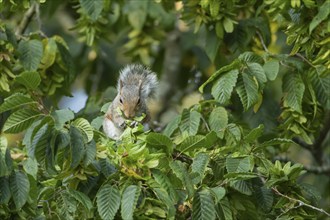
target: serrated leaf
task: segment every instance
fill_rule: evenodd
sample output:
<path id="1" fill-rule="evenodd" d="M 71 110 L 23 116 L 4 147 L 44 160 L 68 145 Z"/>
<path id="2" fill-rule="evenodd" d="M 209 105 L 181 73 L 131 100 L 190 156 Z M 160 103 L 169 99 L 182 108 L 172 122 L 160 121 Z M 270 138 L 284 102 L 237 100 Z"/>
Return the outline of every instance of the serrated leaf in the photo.
<path id="1" fill-rule="evenodd" d="M 13 200 L 17 209 L 20 209 L 26 202 L 28 198 L 29 194 L 30 187 L 30 183 L 26 174 L 20 171 L 16 171 L 11 174 L 9 178 L 10 188 Z"/>
<path id="2" fill-rule="evenodd" d="M 263 147 L 264 147 L 276 145 L 283 144 L 290 144 L 294 143 L 293 141 L 289 139 L 279 138 L 275 138 L 268 141 L 264 142 L 258 146 Z"/>
<path id="3" fill-rule="evenodd" d="M 215 206 L 211 195 L 209 191 L 205 189 L 195 193 L 195 195 L 193 199 L 192 210 L 192 218 L 194 219 L 205 220 L 209 220 L 216 219 L 216 215 Z"/>
<path id="4" fill-rule="evenodd" d="M 310 80 L 316 93 L 318 99 L 322 106 L 323 106 L 328 109 L 330 108 L 330 74 L 326 74 L 322 75 L 319 74 L 315 71 L 311 71 L 308 76 L 308 77 Z"/>
<path id="5" fill-rule="evenodd" d="M 264 70 L 260 64 L 258 63 L 247 63 L 247 68 L 244 72 L 253 76 L 256 78 L 261 89 L 265 86 L 264 85 L 267 81 L 267 79 Z"/>
<path id="6" fill-rule="evenodd" d="M 279 71 L 279 62 L 276 60 L 269 60 L 271 61 L 267 61 L 263 66 L 263 68 L 268 79 L 272 81 L 275 80 Z"/>
<path id="7" fill-rule="evenodd" d="M 230 187 L 245 195 L 249 195 L 248 196 L 252 195 L 253 191 L 252 192 L 252 187 L 250 183 L 246 181 L 242 180 L 238 180 L 236 181 L 230 182 Z"/>
<path id="8" fill-rule="evenodd" d="M 236 90 L 240 98 L 240 99 L 245 111 L 246 111 L 258 101 L 258 87 L 257 83 L 253 78 L 253 77 L 248 74 L 240 74 L 238 78 L 238 81 L 237 85 Z"/>
<path id="9" fill-rule="evenodd" d="M 177 115 L 179 116 L 176 116 L 173 120 L 168 123 L 166 127 L 163 131 L 162 133 L 167 136 L 170 137 L 173 133 L 178 128 L 181 121 L 181 115 Z"/>
<path id="10" fill-rule="evenodd" d="M 243 54 L 239 55 L 238 59 L 242 61 L 245 61 L 243 62 L 247 64 L 250 63 L 259 63 L 259 64 L 263 63 L 263 58 L 258 55 L 252 52 L 248 51 L 249 52 L 244 52 Z"/>
<path id="11" fill-rule="evenodd" d="M 9 185 L 9 181 L 7 177 L 0 177 L 0 205 L 3 204 L 7 205 L 11 197 L 11 194 Z"/>
<path id="12" fill-rule="evenodd" d="M 41 81 L 41 80 L 40 76 L 38 72 L 23 72 L 15 78 L 15 81 L 23 85 L 28 89 L 32 89 L 32 90 L 36 89 L 39 85 Z"/>
<path id="13" fill-rule="evenodd" d="M 255 128 L 248 133 L 245 137 L 245 141 L 249 143 L 252 143 L 258 139 L 256 138 L 258 138 L 263 134 L 264 130 L 264 125 L 262 124 L 260 125 L 256 128 Z"/>
<path id="14" fill-rule="evenodd" d="M 39 163 L 44 163 L 46 158 L 46 154 L 47 148 L 48 148 L 50 143 L 49 139 L 50 135 L 49 128 L 48 124 L 41 124 L 37 126 L 36 126 L 31 136 L 31 145 L 29 149 L 28 147 L 28 155 L 32 158 L 36 158 Z"/>
<path id="15" fill-rule="evenodd" d="M 205 51 L 211 62 L 214 62 L 215 58 L 218 53 L 221 41 L 222 40 L 219 40 L 215 32 L 216 31 L 207 31 L 206 34 L 206 40 L 204 48 L 205 48 Z"/>
<path id="16" fill-rule="evenodd" d="M 210 191 L 213 196 L 215 199 L 215 204 L 216 204 L 225 196 L 226 192 L 225 188 L 221 187 L 222 186 L 218 186 L 216 187 L 210 188 Z"/>
<path id="17" fill-rule="evenodd" d="M 21 41 L 18 46 L 19 58 L 25 70 L 30 71 L 35 71 L 38 67 L 41 61 L 43 54 L 43 47 L 42 43 L 38 40 L 34 39 L 33 40 L 25 41 Z"/>
<path id="18" fill-rule="evenodd" d="M 69 189 L 68 191 L 70 195 L 71 196 L 77 201 L 84 207 L 86 211 L 91 211 L 93 207 L 93 205 L 89 197 L 83 193 L 72 189 Z"/>
<path id="19" fill-rule="evenodd" d="M 141 190 L 140 186 L 132 185 L 130 186 L 128 186 L 124 191 L 122 195 L 121 204 L 121 215 L 124 220 L 133 220 L 133 213 L 136 207 L 137 203 Z"/>
<path id="20" fill-rule="evenodd" d="M 189 198 L 192 198 L 194 193 L 194 189 L 191 178 L 190 178 L 187 170 L 183 163 L 179 161 L 171 161 L 170 163 L 170 167 L 175 175 L 180 179 L 184 187 L 186 188 L 188 195 Z"/>
<path id="21" fill-rule="evenodd" d="M 25 130 L 26 129 L 39 117 L 42 115 L 44 115 L 39 112 L 34 110 L 26 109 L 21 109 L 11 114 L 7 120 L 4 125 L 3 130 L 6 133 L 18 133 Z"/>
<path id="22" fill-rule="evenodd" d="M 118 189 L 108 184 L 104 184 L 106 185 L 101 186 L 96 196 L 97 208 L 99 214 L 101 218 L 105 220 L 109 220 L 114 219 L 115 216 L 120 206 L 121 199 L 120 198 L 120 193 Z"/>
<path id="23" fill-rule="evenodd" d="M 37 179 L 38 165 L 37 161 L 35 159 L 29 158 L 25 160 L 21 163 L 23 163 L 23 167 L 26 173 L 31 175 L 34 179 Z"/>
<path id="24" fill-rule="evenodd" d="M 264 186 L 261 187 L 256 189 L 254 193 L 255 196 L 258 204 L 265 212 L 269 212 L 271 209 L 273 205 L 273 199 L 274 201 L 273 194 L 272 190 Z"/>
<path id="25" fill-rule="evenodd" d="M 231 97 L 232 92 L 236 84 L 238 76 L 239 73 L 237 69 L 234 69 L 220 76 L 218 80 L 216 81 L 212 87 L 211 93 L 214 98 L 221 104 L 226 104 L 229 100 Z"/>
<path id="26" fill-rule="evenodd" d="M 27 105 L 35 105 L 38 103 L 29 97 L 20 93 L 16 93 L 6 98 L 2 104 L 0 106 L 0 113 L 17 108 Z"/>
<path id="27" fill-rule="evenodd" d="M 228 115 L 226 110 L 222 107 L 217 107 L 213 109 L 211 113 L 208 122 L 209 120 L 209 125 L 211 130 L 216 132 L 216 133 L 219 138 L 223 138 L 224 133 L 226 126 L 227 128 L 228 120 Z"/>
<path id="28" fill-rule="evenodd" d="M 330 9 L 330 3 L 329 1 L 325 1 L 322 6 L 318 7 L 319 10 L 317 15 L 313 17 L 313 18 L 310 24 L 309 25 L 309 33 L 310 33 L 324 20 L 329 16 L 330 12 L 329 7 Z"/>
<path id="29" fill-rule="evenodd" d="M 230 64 L 221 68 L 211 75 L 206 82 L 205 82 L 199 87 L 199 91 L 202 93 L 203 93 L 204 87 L 208 84 L 216 79 L 222 74 L 232 70 L 237 69 L 240 65 L 241 64 L 240 60 L 236 59 Z"/>
<path id="30" fill-rule="evenodd" d="M 51 115 L 54 119 L 55 123 L 55 127 L 57 130 L 61 130 L 65 124 L 67 122 L 73 119 L 74 119 L 74 115 L 73 111 L 72 111 L 68 109 L 60 109 L 62 110 L 57 110 L 51 113 Z"/>
<path id="31" fill-rule="evenodd" d="M 226 168 L 228 173 L 237 172 L 249 172 L 251 164 L 250 159 L 249 157 L 230 158 L 229 158 L 230 157 L 226 158 L 226 164 L 225 162 Z"/>
<path id="32" fill-rule="evenodd" d="M 191 168 L 191 174 L 196 173 L 199 175 L 192 179 L 193 183 L 193 184 L 197 184 L 202 181 L 204 177 L 204 173 L 206 169 L 210 159 L 208 154 L 204 153 L 198 153 L 193 160 L 193 162 Z"/>
<path id="33" fill-rule="evenodd" d="M 166 136 L 158 133 L 149 133 L 146 138 L 146 142 L 152 146 L 156 147 L 156 148 L 160 146 L 165 146 L 166 148 L 166 152 L 170 154 L 173 152 L 173 144 L 169 137 Z"/>
<path id="34" fill-rule="evenodd" d="M 152 170 L 152 174 L 154 178 L 154 179 L 161 187 L 162 188 L 167 192 L 172 200 L 172 201 L 177 202 L 178 198 L 177 191 L 176 193 L 175 189 L 172 184 L 169 178 L 163 173 L 159 170 L 158 169 L 154 169 Z"/>
<path id="35" fill-rule="evenodd" d="M 104 1 L 102 0 L 93 1 L 87 0 L 79 0 L 79 2 L 83 10 L 86 14 L 87 15 L 93 20 L 91 21 L 96 21 L 99 17 L 100 16 L 104 6 Z"/>
<path id="36" fill-rule="evenodd" d="M 284 98 L 284 106 L 288 107 L 300 113 L 302 113 L 302 101 L 305 89 L 305 86 L 301 78 L 300 74 L 291 72 L 288 72 L 283 78 L 283 92 L 285 93 Z"/>
<path id="37" fill-rule="evenodd" d="M 71 126 L 70 129 L 70 137 L 71 141 L 70 145 L 71 153 L 71 166 L 69 166 L 73 169 L 77 167 L 80 163 L 83 158 L 84 155 L 86 150 L 85 148 L 85 144 L 83 140 L 83 136 L 78 128 Z"/>
<path id="38" fill-rule="evenodd" d="M 85 119 L 83 118 L 79 118 L 75 120 L 72 124 L 76 127 L 81 130 L 86 137 L 87 142 L 90 142 L 93 138 L 94 132 L 93 134 L 93 129 L 89 122 Z"/>
<path id="39" fill-rule="evenodd" d="M 197 134 L 200 123 L 201 115 L 200 113 L 196 111 L 192 111 L 190 112 L 189 110 L 185 109 L 182 114 L 181 122 L 180 127 L 181 132 L 183 132 L 187 131 L 189 135 L 193 135 Z"/>
<path id="40" fill-rule="evenodd" d="M 164 189 L 158 188 L 153 188 L 153 190 L 158 198 L 167 206 L 167 214 L 166 218 L 169 219 L 173 219 L 175 218 L 176 210 L 175 204 L 171 198 L 170 198 L 168 194 Z"/>
<path id="41" fill-rule="evenodd" d="M 84 159 L 84 166 L 86 167 L 90 164 L 95 160 L 97 151 L 96 146 L 96 144 L 94 140 L 92 140 L 92 141 L 86 144 L 86 153 Z"/>

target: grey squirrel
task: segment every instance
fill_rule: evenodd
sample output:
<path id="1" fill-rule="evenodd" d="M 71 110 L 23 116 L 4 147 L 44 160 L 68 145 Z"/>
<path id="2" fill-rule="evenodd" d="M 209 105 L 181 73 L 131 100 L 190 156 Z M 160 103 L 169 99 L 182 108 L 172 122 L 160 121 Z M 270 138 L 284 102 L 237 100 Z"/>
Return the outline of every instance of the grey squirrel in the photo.
<path id="1" fill-rule="evenodd" d="M 143 123 L 149 122 L 150 117 L 147 105 L 147 99 L 154 96 L 156 88 L 158 84 L 157 76 L 150 69 L 138 64 L 135 64 L 127 66 L 121 70 L 117 85 L 117 89 L 118 93 L 106 112 L 105 118 L 103 122 L 103 129 L 106 135 L 111 138 L 117 140 L 121 135 L 126 127 L 125 120 L 134 118 L 136 116 L 141 116 L 144 112 L 145 116 Z"/>

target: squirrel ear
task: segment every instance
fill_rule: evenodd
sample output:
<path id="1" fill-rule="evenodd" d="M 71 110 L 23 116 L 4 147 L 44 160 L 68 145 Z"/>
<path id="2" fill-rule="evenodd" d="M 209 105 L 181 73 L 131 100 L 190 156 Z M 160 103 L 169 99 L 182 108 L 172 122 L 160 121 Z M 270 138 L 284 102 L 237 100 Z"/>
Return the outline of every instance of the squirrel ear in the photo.
<path id="1" fill-rule="evenodd" d="M 119 88 L 121 92 L 123 85 L 123 84 L 122 80 L 120 78 L 119 83 Z"/>

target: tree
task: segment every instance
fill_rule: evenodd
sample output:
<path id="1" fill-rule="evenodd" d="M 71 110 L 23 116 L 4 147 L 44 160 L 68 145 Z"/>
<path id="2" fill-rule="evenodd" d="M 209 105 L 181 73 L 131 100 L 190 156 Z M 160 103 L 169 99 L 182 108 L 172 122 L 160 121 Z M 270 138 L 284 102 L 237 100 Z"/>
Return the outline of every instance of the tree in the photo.
<path id="1" fill-rule="evenodd" d="M 330 178 L 329 153 L 330 105 L 329 14 L 330 2 L 319 0 L 290 0 L 245 1 L 227 0 L 139 1 L 81 0 L 63 1 L 41 0 L 1 1 L 0 46 L 0 95 L 0 125 L 2 132 L 0 138 L 0 219 L 178 219 L 305 219 L 329 217 L 329 188 Z M 101 127 L 104 111 L 114 95 L 115 74 L 122 65 L 131 62 L 141 62 L 159 73 L 161 84 L 156 118 L 162 123 L 153 131 L 144 132 L 141 124 L 126 129 L 121 140 L 116 142 L 104 136 Z M 74 82 L 83 83 L 88 95 L 86 106 L 78 112 L 59 108 L 60 99 L 71 94 L 71 87 Z M 192 93 L 202 98 L 173 116 L 173 111 Z M 299 163 L 289 151 L 295 150 L 296 154 L 308 153 L 310 160 Z M 8 134 L 21 134 L 14 143 Z"/>

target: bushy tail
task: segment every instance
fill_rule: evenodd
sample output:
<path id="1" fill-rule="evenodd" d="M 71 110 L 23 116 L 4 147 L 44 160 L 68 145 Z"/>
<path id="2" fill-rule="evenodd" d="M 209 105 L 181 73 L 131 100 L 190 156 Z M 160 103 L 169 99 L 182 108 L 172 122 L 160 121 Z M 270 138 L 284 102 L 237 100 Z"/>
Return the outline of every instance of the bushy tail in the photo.
<path id="1" fill-rule="evenodd" d="M 156 88 L 158 85 L 157 75 L 148 68 L 142 65 L 138 64 L 130 64 L 123 68 L 120 72 L 120 76 L 118 82 L 118 87 L 119 89 L 121 87 L 120 83 L 122 83 L 128 85 L 138 85 L 141 79 L 142 84 L 141 87 L 141 95 L 146 98 L 150 97 L 154 97 L 156 90 Z"/>

